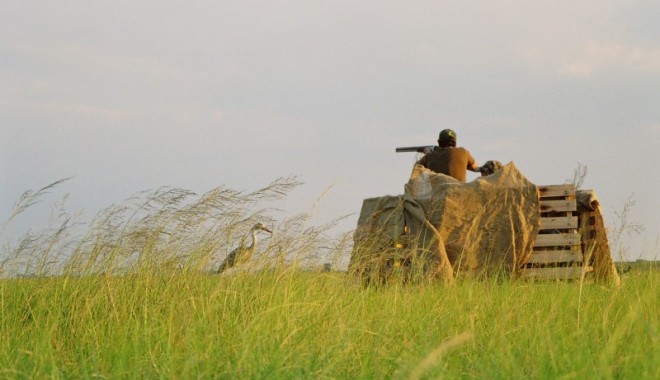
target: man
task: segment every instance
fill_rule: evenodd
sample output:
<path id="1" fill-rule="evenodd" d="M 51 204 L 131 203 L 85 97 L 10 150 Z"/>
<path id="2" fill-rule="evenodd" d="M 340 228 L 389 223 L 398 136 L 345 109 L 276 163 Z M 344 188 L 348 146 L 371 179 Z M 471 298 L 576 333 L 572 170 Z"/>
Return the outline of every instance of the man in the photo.
<path id="1" fill-rule="evenodd" d="M 476 164 L 475 160 L 467 149 L 460 147 L 456 147 L 456 133 L 450 129 L 446 129 L 440 132 L 438 140 L 438 146 L 426 154 L 417 163 L 435 172 L 448 175 L 462 182 L 466 182 L 466 171 L 469 170 L 475 172 L 480 172 L 480 167 Z"/>

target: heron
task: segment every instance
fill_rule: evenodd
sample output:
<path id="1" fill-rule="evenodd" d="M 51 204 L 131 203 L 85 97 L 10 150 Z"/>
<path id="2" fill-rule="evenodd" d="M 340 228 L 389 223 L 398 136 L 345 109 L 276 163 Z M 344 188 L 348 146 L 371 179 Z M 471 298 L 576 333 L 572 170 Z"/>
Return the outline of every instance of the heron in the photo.
<path id="1" fill-rule="evenodd" d="M 256 223 L 250 230 L 248 234 L 241 241 L 240 245 L 228 255 L 220 266 L 217 272 L 219 274 L 225 270 L 234 266 L 248 261 L 256 250 L 258 241 L 257 234 L 258 231 L 263 231 L 269 233 L 273 232 L 261 223 Z M 249 246 L 245 246 L 245 242 L 250 234 L 253 240 Z"/>

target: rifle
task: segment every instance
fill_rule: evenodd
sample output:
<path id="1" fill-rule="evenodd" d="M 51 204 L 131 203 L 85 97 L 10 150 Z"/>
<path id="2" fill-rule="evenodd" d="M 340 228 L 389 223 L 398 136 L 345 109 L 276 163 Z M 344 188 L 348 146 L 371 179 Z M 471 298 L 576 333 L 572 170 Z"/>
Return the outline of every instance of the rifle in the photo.
<path id="1" fill-rule="evenodd" d="M 421 146 L 401 147 L 397 147 L 396 150 L 397 153 L 402 152 L 413 152 L 424 153 L 427 148 L 431 150 L 435 147 L 432 145 L 427 145 L 425 146 Z"/>

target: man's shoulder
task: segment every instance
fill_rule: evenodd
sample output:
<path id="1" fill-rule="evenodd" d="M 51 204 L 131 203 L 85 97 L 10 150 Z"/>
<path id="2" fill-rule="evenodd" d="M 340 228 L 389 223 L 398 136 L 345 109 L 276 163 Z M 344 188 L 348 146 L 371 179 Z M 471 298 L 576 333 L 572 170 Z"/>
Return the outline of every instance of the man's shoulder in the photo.
<path id="1" fill-rule="evenodd" d="M 470 155 L 470 153 L 466 148 L 462 147 L 439 147 L 437 146 L 429 153 L 433 153 L 441 155 L 448 154 L 465 154 Z"/>
<path id="2" fill-rule="evenodd" d="M 451 149 L 454 153 L 465 154 L 465 153 L 469 154 L 469 152 L 466 148 L 462 147 L 452 147 L 448 149 Z"/>
<path id="3" fill-rule="evenodd" d="M 452 148 L 454 149 L 453 154 L 456 157 L 463 157 L 469 162 L 475 161 L 474 160 L 474 159 L 470 152 L 466 148 L 460 147 L 455 147 L 457 148 Z"/>

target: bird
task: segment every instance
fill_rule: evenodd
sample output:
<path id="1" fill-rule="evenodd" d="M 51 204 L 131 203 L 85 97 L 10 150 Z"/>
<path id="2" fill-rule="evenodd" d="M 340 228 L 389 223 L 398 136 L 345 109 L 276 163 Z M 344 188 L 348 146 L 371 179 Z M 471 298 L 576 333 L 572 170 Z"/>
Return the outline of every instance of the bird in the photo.
<path id="1" fill-rule="evenodd" d="M 223 272 L 223 271 L 236 265 L 248 261 L 256 250 L 258 241 L 257 236 L 257 231 L 262 231 L 273 234 L 271 230 L 261 223 L 256 223 L 250 230 L 248 234 L 241 241 L 240 245 L 228 255 L 220 266 L 217 272 L 219 274 Z M 250 234 L 252 238 L 252 241 L 250 245 L 246 247 L 245 242 Z"/>

